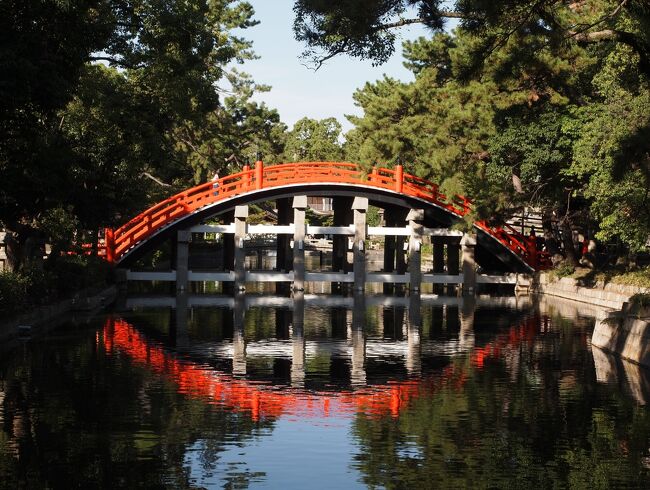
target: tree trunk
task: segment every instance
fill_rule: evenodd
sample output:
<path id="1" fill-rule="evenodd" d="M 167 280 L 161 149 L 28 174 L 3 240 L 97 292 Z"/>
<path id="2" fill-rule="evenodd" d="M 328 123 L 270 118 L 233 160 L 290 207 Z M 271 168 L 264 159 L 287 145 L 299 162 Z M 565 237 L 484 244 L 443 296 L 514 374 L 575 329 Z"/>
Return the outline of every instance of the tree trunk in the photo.
<path id="1" fill-rule="evenodd" d="M 7 270 L 16 272 L 22 270 L 28 263 L 33 263 L 42 265 L 42 260 L 43 250 L 41 246 L 42 240 L 39 232 L 33 228 L 25 225 L 18 224 L 11 228 L 7 227 L 5 241 L 6 245 L 7 265 Z"/>
<path id="2" fill-rule="evenodd" d="M 575 266 L 579 265 L 578 256 L 573 240 L 573 236 L 571 223 L 569 217 L 564 217 L 566 218 L 561 219 L 559 224 L 561 232 L 561 236 L 564 249 L 564 253 L 566 260 Z"/>
<path id="3" fill-rule="evenodd" d="M 549 210 L 545 210 L 542 216 L 542 224 L 544 239 L 546 250 L 551 256 L 556 256 L 554 255 L 560 254 L 560 248 L 558 243 L 559 239 L 553 227 L 552 216 L 552 212 Z"/>

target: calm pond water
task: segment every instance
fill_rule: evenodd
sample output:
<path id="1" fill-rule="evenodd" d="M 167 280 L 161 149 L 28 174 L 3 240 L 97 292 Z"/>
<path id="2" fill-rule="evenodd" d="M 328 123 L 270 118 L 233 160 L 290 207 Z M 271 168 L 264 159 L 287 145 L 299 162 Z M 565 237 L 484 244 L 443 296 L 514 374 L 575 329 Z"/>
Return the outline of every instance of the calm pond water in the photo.
<path id="1" fill-rule="evenodd" d="M 243 297 L 195 296 L 131 298 L 114 312 L 79 325 L 69 325 L 3 349 L 0 359 L 0 487 L 5 488 L 440 488 L 565 488 L 650 488 L 650 410 L 645 406 L 649 383 L 645 370 L 616 360 L 589 346 L 594 321 L 569 305 L 537 305 L 512 298 L 480 298 L 472 302 L 453 297 L 332 296 L 307 294 L 289 298 L 253 295 Z"/>

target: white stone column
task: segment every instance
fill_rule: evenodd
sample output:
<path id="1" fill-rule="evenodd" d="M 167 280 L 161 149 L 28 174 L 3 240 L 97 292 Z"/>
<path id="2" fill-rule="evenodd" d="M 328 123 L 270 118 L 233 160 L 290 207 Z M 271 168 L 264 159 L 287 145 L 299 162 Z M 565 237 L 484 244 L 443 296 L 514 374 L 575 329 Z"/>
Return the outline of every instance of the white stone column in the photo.
<path id="1" fill-rule="evenodd" d="M 367 237 L 367 226 L 366 222 L 368 206 L 368 199 L 363 197 L 355 197 L 352 205 L 354 225 L 353 260 L 354 288 L 356 292 L 365 290 L 366 274 L 365 241 Z"/>
<path id="2" fill-rule="evenodd" d="M 244 205 L 245 206 L 236 206 L 234 219 L 235 229 L 234 237 L 235 245 L 234 263 L 235 281 L 235 289 L 241 291 L 245 289 L 246 272 L 245 265 L 246 252 L 245 251 L 246 223 L 249 213 L 248 206 Z"/>
<path id="3" fill-rule="evenodd" d="M 294 278 L 293 289 L 299 291 L 304 291 L 305 273 L 305 228 L 305 213 L 307 206 L 307 196 L 296 196 L 293 198 L 294 220 L 293 267 L 294 273 Z"/>

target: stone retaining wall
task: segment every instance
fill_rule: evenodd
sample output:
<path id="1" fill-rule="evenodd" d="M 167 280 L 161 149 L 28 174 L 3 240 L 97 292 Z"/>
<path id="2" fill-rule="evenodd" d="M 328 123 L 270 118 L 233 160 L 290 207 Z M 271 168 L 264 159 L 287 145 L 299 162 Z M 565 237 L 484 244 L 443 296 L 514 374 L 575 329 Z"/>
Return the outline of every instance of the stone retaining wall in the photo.
<path id="1" fill-rule="evenodd" d="M 581 285 L 580 280 L 569 278 L 553 279 L 547 274 L 540 274 L 533 282 L 531 286 L 532 292 L 547 295 L 569 299 L 615 310 L 621 310 L 633 295 L 640 293 L 650 293 L 650 289 L 646 288 L 639 288 L 630 286 L 599 282 L 592 286 L 587 286 Z"/>
<path id="2" fill-rule="evenodd" d="M 650 367 L 650 310 L 629 304 L 630 298 L 636 294 L 650 293 L 650 289 L 599 282 L 589 287 L 580 284 L 580 280 L 570 278 L 552 279 L 546 274 L 541 274 L 530 283 L 532 292 L 548 296 L 563 298 L 600 307 L 596 312 L 596 323 L 592 337 L 592 345 L 626 359 L 645 366 Z"/>

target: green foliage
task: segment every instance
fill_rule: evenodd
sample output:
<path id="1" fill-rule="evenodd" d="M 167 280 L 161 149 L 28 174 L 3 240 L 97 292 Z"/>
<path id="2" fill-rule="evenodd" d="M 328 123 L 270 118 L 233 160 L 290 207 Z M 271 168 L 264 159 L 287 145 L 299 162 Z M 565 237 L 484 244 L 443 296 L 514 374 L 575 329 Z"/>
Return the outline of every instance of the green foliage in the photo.
<path id="1" fill-rule="evenodd" d="M 571 230 L 584 230 L 602 240 L 618 239 L 635 252 L 643 249 L 650 233 L 650 212 L 648 194 L 650 187 L 650 105 L 648 76 L 650 72 L 650 11 L 646 2 L 597 0 L 586 2 L 526 1 L 522 2 L 467 0 L 441 3 L 403 0 L 331 3 L 314 0 L 296 0 L 295 36 L 306 43 L 305 55 L 317 63 L 341 53 L 382 63 L 394 48 L 394 28 L 417 22 L 432 28 L 433 36 L 404 44 L 405 65 L 415 73 L 415 82 L 403 83 L 386 77 L 355 92 L 355 101 L 365 114 L 350 119 L 355 125 L 345 146 L 348 158 L 366 163 L 403 163 L 409 171 L 438 183 L 445 194 L 466 193 L 474 200 L 474 217 L 502 220 L 524 207 L 534 207 L 563 229 L 565 252 L 571 254 Z M 446 18 L 461 18 L 460 25 L 452 35 L 439 31 Z"/>
<path id="2" fill-rule="evenodd" d="M 45 234 L 54 241 L 69 242 L 72 227 L 80 237 L 84 231 L 123 223 L 126 217 L 189 185 L 204 181 L 216 171 L 224 172 L 240 168 L 259 151 L 273 161 L 282 154 L 285 126 L 280 123 L 277 112 L 251 100 L 254 91 L 267 89 L 254 83 L 248 76 L 233 69 L 232 65 L 254 57 L 249 43 L 234 32 L 255 25 L 252 8 L 248 2 L 193 0 L 172 3 L 166 0 L 106 0 L 78 1 L 38 0 L 28 3 L 10 0 L 0 5 L 3 39 L 0 62 L 3 68 L 0 83 L 0 224 L 17 236 L 16 244 L 24 244 L 30 236 Z M 15 260 L 17 268 L 27 258 L 18 253 Z"/>
<path id="3" fill-rule="evenodd" d="M 10 314 L 23 308 L 28 304 L 29 294 L 28 295 L 29 281 L 27 277 L 21 274 L 12 272 L 0 272 L 0 314 Z"/>
<path id="4" fill-rule="evenodd" d="M 646 288 L 650 288 L 650 267 L 646 267 L 646 268 L 635 271 L 616 274 L 612 275 L 610 279 L 612 283 L 619 284 L 639 287 Z"/>
<path id="5" fill-rule="evenodd" d="M 341 135 L 341 124 L 334 118 L 328 118 L 321 120 L 310 119 L 305 117 L 296 122 L 292 130 L 287 133 L 284 151 L 284 158 L 285 162 L 304 161 L 343 161 L 343 149 L 339 140 Z"/>
<path id="6" fill-rule="evenodd" d="M 554 268 L 551 272 L 552 276 L 559 278 L 568 277 L 575 273 L 576 268 L 572 263 L 567 261 L 563 261 Z"/>
<path id="7" fill-rule="evenodd" d="M 0 272 L 0 313 L 8 315 L 21 312 L 35 306 L 68 297 L 84 289 L 104 286 L 109 282 L 111 273 L 110 266 L 102 259 L 95 257 L 79 255 L 58 256 L 56 260 L 47 261 L 44 268 L 33 266 L 24 267 L 20 272 Z"/>

